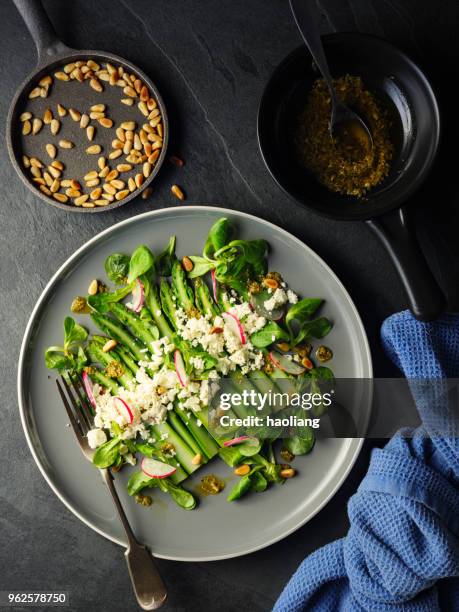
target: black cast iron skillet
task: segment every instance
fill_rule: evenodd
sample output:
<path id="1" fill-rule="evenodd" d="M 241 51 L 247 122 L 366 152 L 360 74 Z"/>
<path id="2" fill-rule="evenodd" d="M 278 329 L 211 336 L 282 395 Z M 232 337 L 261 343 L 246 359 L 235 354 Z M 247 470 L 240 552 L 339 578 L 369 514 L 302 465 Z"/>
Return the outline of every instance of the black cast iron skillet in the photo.
<path id="1" fill-rule="evenodd" d="M 97 169 L 97 156 L 85 154 L 85 149 L 91 144 L 99 144 L 103 147 L 102 155 L 107 156 L 111 149 L 111 142 L 115 137 L 115 129 L 106 129 L 98 126 L 97 122 L 92 122 L 96 128 L 96 136 L 92 143 L 87 140 L 84 130 L 68 116 L 59 118 L 56 107 L 59 102 L 67 108 L 71 107 L 81 112 L 87 112 L 92 104 L 103 103 L 108 107 L 108 116 L 114 120 L 114 128 L 122 121 L 134 120 L 139 126 L 146 121 L 135 104 L 131 107 L 122 105 L 119 100 L 124 97 L 122 89 L 104 82 L 104 91 L 99 93 L 91 89 L 88 82 L 65 82 L 54 79 L 50 94 L 47 98 L 36 98 L 29 100 L 28 94 L 44 75 L 52 75 L 65 64 L 79 60 L 95 60 L 98 64 L 108 62 L 116 66 L 122 66 L 125 71 L 135 75 L 148 87 L 151 97 L 155 98 L 163 120 L 163 149 L 150 175 L 142 185 L 142 190 L 148 186 L 157 174 L 165 158 L 169 135 L 169 128 L 165 105 L 154 83 L 138 68 L 121 57 L 102 51 L 70 49 L 59 40 L 40 0 L 13 0 L 24 20 L 37 48 L 38 56 L 37 67 L 20 86 L 10 106 L 7 123 L 7 140 L 10 157 L 15 168 L 24 183 L 43 201 L 66 211 L 95 213 L 111 210 L 127 203 L 139 194 L 139 190 L 134 191 L 120 201 L 116 201 L 104 207 L 84 208 L 59 202 L 43 193 L 32 183 L 30 174 L 24 167 L 22 161 L 23 154 L 51 163 L 44 149 L 48 142 L 56 144 L 60 138 L 74 141 L 75 149 L 58 149 L 58 158 L 67 166 L 63 177 L 80 179 L 91 170 Z M 23 136 L 19 119 L 20 114 L 28 109 L 39 118 L 49 106 L 55 117 L 61 121 L 61 130 L 57 136 L 51 136 L 48 124 L 44 125 L 40 132 L 33 136 Z M 142 166 L 134 166 L 134 170 L 119 177 L 126 182 L 129 177 L 142 171 Z M 108 163 L 113 167 L 125 161 L 124 155 Z"/>
<path id="2" fill-rule="evenodd" d="M 432 165 L 438 148 L 440 132 L 440 116 L 435 96 L 424 74 L 406 55 L 382 39 L 357 33 L 337 33 L 322 38 L 333 77 L 348 74 L 361 76 L 366 87 L 379 97 L 390 113 L 395 154 L 388 177 L 362 199 L 344 196 L 329 191 L 296 161 L 292 142 L 296 118 L 303 108 L 313 82 L 319 77 L 307 48 L 302 47 L 290 54 L 276 69 L 264 91 L 258 113 L 258 136 L 261 153 L 272 176 L 288 195 L 320 215 L 339 220 L 364 220 L 383 243 L 388 252 L 405 288 L 410 309 L 418 319 L 425 321 L 436 319 L 445 309 L 445 299 L 427 264 L 410 223 L 407 207 L 402 206 L 421 185 Z"/>

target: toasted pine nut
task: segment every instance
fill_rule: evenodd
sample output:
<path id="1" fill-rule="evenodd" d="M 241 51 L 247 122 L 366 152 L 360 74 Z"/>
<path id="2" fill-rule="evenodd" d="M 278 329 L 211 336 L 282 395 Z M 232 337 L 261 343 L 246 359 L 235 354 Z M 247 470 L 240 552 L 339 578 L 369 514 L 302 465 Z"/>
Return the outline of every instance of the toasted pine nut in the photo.
<path id="1" fill-rule="evenodd" d="M 143 174 L 145 178 L 149 178 L 148 177 L 151 173 L 152 167 L 150 163 L 149 162 L 145 162 L 143 165 Z"/>
<path id="2" fill-rule="evenodd" d="M 98 291 L 99 284 L 97 279 L 93 279 L 95 280 L 92 280 L 88 288 L 88 294 L 91 295 L 96 295 Z M 104 349 L 105 351 L 105 346 Z"/>
<path id="3" fill-rule="evenodd" d="M 81 114 L 78 110 L 71 108 L 69 108 L 69 113 L 71 117 L 75 122 L 79 122 L 81 118 Z"/>
<path id="4" fill-rule="evenodd" d="M 304 357 L 301 362 L 301 363 L 306 369 L 310 370 L 314 367 L 312 362 L 308 357 Z"/>
<path id="5" fill-rule="evenodd" d="M 95 104 L 90 107 L 90 110 L 94 112 L 104 112 L 105 110 L 105 104 Z"/>
<path id="6" fill-rule="evenodd" d="M 184 256 L 182 259 L 182 265 L 186 272 L 190 272 L 193 270 L 194 266 L 193 262 L 192 261 L 188 256 Z"/>
<path id="7" fill-rule="evenodd" d="M 32 134 L 37 134 L 41 129 L 43 124 L 42 120 L 38 118 L 34 118 L 33 120 L 32 127 Z"/>
<path id="8" fill-rule="evenodd" d="M 93 208 L 96 206 L 92 203 L 87 201 L 82 204 L 83 209 L 84 208 Z"/>
<path id="9" fill-rule="evenodd" d="M 121 99 L 121 103 L 122 103 L 127 106 L 132 106 L 134 104 L 134 100 L 131 98 L 123 98 L 125 99 Z"/>
<path id="10" fill-rule="evenodd" d="M 115 198 L 119 201 L 123 199 L 130 193 L 128 189 L 126 189 L 116 193 Z"/>
<path id="11" fill-rule="evenodd" d="M 64 117 L 67 113 L 67 109 L 63 106 L 60 104 L 58 104 L 57 107 L 58 113 L 60 117 Z"/>
<path id="12" fill-rule="evenodd" d="M 141 195 L 142 199 L 146 200 L 147 199 L 150 197 L 153 192 L 153 189 L 150 187 L 148 187 L 142 191 Z"/>
<path id="13" fill-rule="evenodd" d="M 120 190 L 124 188 L 125 186 L 125 182 L 121 180 L 117 179 L 112 179 L 110 182 L 110 184 L 118 190 Z M 106 179 L 108 182 L 108 175 Z"/>
<path id="14" fill-rule="evenodd" d="M 41 177 L 41 172 L 40 168 L 33 166 L 31 166 L 30 171 L 32 175 L 33 176 L 37 178 Z"/>
<path id="15" fill-rule="evenodd" d="M 136 174 L 134 179 L 137 188 L 140 188 L 143 183 L 144 178 L 142 174 L 138 173 L 140 174 Z"/>
<path id="16" fill-rule="evenodd" d="M 86 182 L 86 186 L 91 188 L 92 187 L 96 187 L 100 182 L 99 178 L 94 178 L 96 179 L 91 179 L 87 181 Z"/>
<path id="17" fill-rule="evenodd" d="M 173 184 L 171 188 L 171 192 L 180 200 L 182 201 L 185 200 L 185 195 L 181 188 L 177 185 Z"/>
<path id="18" fill-rule="evenodd" d="M 115 195 L 116 193 L 116 188 L 111 185 L 107 183 L 106 182 L 103 186 L 103 190 L 112 195 Z"/>
<path id="19" fill-rule="evenodd" d="M 234 474 L 235 474 L 239 476 L 243 476 L 247 475 L 250 471 L 251 467 L 247 464 L 243 464 L 239 466 L 234 470 Z"/>
<path id="20" fill-rule="evenodd" d="M 65 149 L 69 149 L 74 147 L 74 143 L 68 140 L 64 139 L 63 139 L 59 141 L 59 145 L 60 147 Z"/>
<path id="21" fill-rule="evenodd" d="M 30 160 L 30 164 L 35 167 L 42 168 L 43 168 L 43 163 L 38 159 L 34 157 L 31 157 Z"/>
<path id="22" fill-rule="evenodd" d="M 96 171 L 90 171 L 84 176 L 84 180 L 86 181 L 94 179 L 98 177 L 98 172 Z"/>
<path id="23" fill-rule="evenodd" d="M 98 206 L 105 206 L 109 204 L 110 202 L 109 200 L 105 199 L 98 199 L 94 201 L 94 204 Z"/>
<path id="24" fill-rule="evenodd" d="M 292 468 L 285 468 L 280 471 L 280 476 L 283 478 L 291 478 L 295 476 L 296 472 L 296 470 Z"/>
<path id="25" fill-rule="evenodd" d="M 91 155 L 100 153 L 102 149 L 100 145 L 97 144 L 89 146 L 86 150 L 86 153 Z"/>
<path id="26" fill-rule="evenodd" d="M 51 167 L 52 167 L 58 170 L 63 171 L 64 169 L 64 164 L 61 162 L 57 160 L 55 160 L 51 163 Z"/>
<path id="27" fill-rule="evenodd" d="M 105 113 L 102 111 L 93 111 L 91 112 L 90 113 L 90 118 L 94 120 L 98 120 L 104 117 L 105 117 Z"/>
<path id="28" fill-rule="evenodd" d="M 89 124 L 90 119 L 88 115 L 84 113 L 84 114 L 81 115 L 80 124 L 80 128 L 85 129 Z"/>
<path id="29" fill-rule="evenodd" d="M 113 126 L 113 122 L 111 119 L 104 117 L 98 120 L 100 125 L 105 128 L 110 128 Z"/>
<path id="30" fill-rule="evenodd" d="M 27 120 L 23 122 L 22 130 L 22 134 L 24 135 L 28 135 L 31 133 L 32 129 L 32 125 L 30 121 L 28 120 Z"/>
<path id="31" fill-rule="evenodd" d="M 57 192 L 52 194 L 54 198 L 58 201 L 62 203 L 66 203 L 68 200 L 68 196 L 67 196 L 64 194 Z"/>
<path id="32" fill-rule="evenodd" d="M 58 80 L 65 81 L 69 81 L 70 79 L 70 77 L 66 73 L 62 71 L 59 71 L 54 74 L 54 75 Z"/>
<path id="33" fill-rule="evenodd" d="M 71 198 L 76 198 L 80 196 L 81 194 L 82 193 L 78 190 L 72 189 L 73 188 L 68 188 L 65 193 L 66 193 L 67 196 Z"/>
<path id="34" fill-rule="evenodd" d="M 86 194 L 84 194 L 80 196 L 76 198 L 75 197 L 74 204 L 78 206 L 79 206 L 86 202 L 87 201 L 89 196 Z"/>
<path id="35" fill-rule="evenodd" d="M 123 149 L 124 144 L 123 143 L 121 140 L 115 139 L 114 139 L 111 144 L 112 148 L 115 149 Z"/>
<path id="36" fill-rule="evenodd" d="M 106 166 L 99 172 L 98 176 L 101 178 L 107 178 L 105 177 L 109 174 L 110 170 L 109 166 Z"/>
<path id="37" fill-rule="evenodd" d="M 118 177 L 119 173 L 120 172 L 116 169 L 112 169 L 106 176 L 106 181 L 109 182 Z"/>
<path id="38" fill-rule="evenodd" d="M 133 98 L 137 97 L 137 94 L 135 90 L 131 86 L 127 86 L 123 88 L 123 93 L 127 96 L 131 98 Z"/>
<path id="39" fill-rule="evenodd" d="M 263 279 L 263 285 L 268 288 L 274 290 L 278 288 L 279 286 L 279 284 L 277 280 L 273 278 L 267 278 Z"/>
<path id="40" fill-rule="evenodd" d="M 92 200 L 96 200 L 99 199 L 102 193 L 102 189 L 101 187 L 97 187 L 97 188 L 92 191 L 91 190 L 90 197 Z"/>
<path id="41" fill-rule="evenodd" d="M 52 84 L 52 77 L 49 75 L 45 75 L 47 76 L 42 77 L 39 82 L 39 85 L 43 87 L 48 85 L 48 86 Z"/>
<path id="42" fill-rule="evenodd" d="M 53 159 L 56 157 L 57 151 L 57 150 L 54 144 L 48 143 L 45 147 L 47 153 L 50 158 Z"/>
<path id="43" fill-rule="evenodd" d="M 117 167 L 118 172 L 127 172 L 131 170 L 132 169 L 132 165 L 128 164 L 118 164 Z"/>
<path id="44" fill-rule="evenodd" d="M 30 160 L 28 156 L 24 155 L 23 155 L 22 159 L 24 167 L 27 168 L 29 168 L 31 164 L 30 165 Z"/>
<path id="45" fill-rule="evenodd" d="M 37 87 L 34 87 L 30 92 L 28 96 L 29 99 L 31 99 L 39 97 L 41 94 L 41 88 Z"/>
<path id="46" fill-rule="evenodd" d="M 290 347 L 288 343 L 284 342 L 280 342 L 276 344 L 277 348 L 283 352 L 286 352 L 290 350 Z"/>
<path id="47" fill-rule="evenodd" d="M 42 192 L 49 196 L 51 196 L 52 195 L 50 190 L 44 185 L 40 184 L 39 187 Z"/>
<path id="48" fill-rule="evenodd" d="M 146 102 L 147 101 L 149 97 L 149 93 L 148 88 L 144 85 L 143 85 L 140 91 L 140 100 L 144 102 Z"/>
<path id="49" fill-rule="evenodd" d="M 20 121 L 23 122 L 32 118 L 32 113 L 30 112 L 23 112 L 20 116 Z"/>
<path id="50" fill-rule="evenodd" d="M 55 178 L 53 182 L 50 187 L 50 191 L 53 193 L 57 192 L 58 191 L 60 187 L 60 183 L 59 179 Z"/>
<path id="51" fill-rule="evenodd" d="M 135 130 L 136 126 L 136 123 L 133 121 L 125 121 L 127 122 L 122 122 L 120 125 L 121 128 L 127 131 L 130 131 Z"/>
<path id="52" fill-rule="evenodd" d="M 160 150 L 158 149 L 157 149 L 148 157 L 148 161 L 152 164 L 154 164 L 157 160 L 160 154 Z"/>
<path id="53" fill-rule="evenodd" d="M 43 118 L 43 122 L 47 125 L 51 124 L 51 123 L 53 119 L 53 114 L 50 108 L 48 108 L 44 111 Z"/>
<path id="54" fill-rule="evenodd" d="M 200 453 L 198 453 L 192 458 L 191 463 L 194 465 L 200 465 L 202 462 L 202 454 Z"/>
<path id="55" fill-rule="evenodd" d="M 87 61 L 87 66 L 94 71 L 98 71 L 100 69 L 100 65 L 93 60 L 91 60 L 91 59 Z"/>
<path id="56" fill-rule="evenodd" d="M 50 124 L 50 130 L 52 135 L 57 135 L 60 129 L 61 124 L 59 120 L 53 118 Z"/>
<path id="57" fill-rule="evenodd" d="M 68 63 L 70 64 L 66 64 L 63 69 L 66 74 L 69 74 L 75 69 L 76 65 L 75 63 Z"/>
<path id="58" fill-rule="evenodd" d="M 169 159 L 170 162 L 174 165 L 178 167 L 182 167 L 184 164 L 183 160 L 180 158 L 176 156 L 171 156 Z"/>
<path id="59" fill-rule="evenodd" d="M 102 92 L 103 91 L 103 87 L 99 80 L 95 78 L 91 78 L 90 80 L 90 84 L 91 88 L 98 92 Z"/>
<path id="60" fill-rule="evenodd" d="M 95 133 L 95 129 L 94 126 L 91 125 L 86 128 L 86 135 L 89 141 L 92 141 L 94 137 Z"/>
<path id="61" fill-rule="evenodd" d="M 122 151 L 121 149 L 117 149 L 113 151 L 108 156 L 110 160 L 113 160 L 117 158 L 122 155 Z"/>
<path id="62" fill-rule="evenodd" d="M 106 160 L 103 156 L 98 159 L 98 166 L 100 169 L 101 171 L 106 165 Z"/>
<path id="63" fill-rule="evenodd" d="M 49 165 L 48 168 L 49 173 L 55 178 L 60 178 L 61 174 L 61 171 L 57 168 L 51 165 Z"/>
<path id="64" fill-rule="evenodd" d="M 136 185 L 134 180 L 131 176 L 128 180 L 128 187 L 130 192 L 131 192 L 135 191 L 136 187 Z"/>

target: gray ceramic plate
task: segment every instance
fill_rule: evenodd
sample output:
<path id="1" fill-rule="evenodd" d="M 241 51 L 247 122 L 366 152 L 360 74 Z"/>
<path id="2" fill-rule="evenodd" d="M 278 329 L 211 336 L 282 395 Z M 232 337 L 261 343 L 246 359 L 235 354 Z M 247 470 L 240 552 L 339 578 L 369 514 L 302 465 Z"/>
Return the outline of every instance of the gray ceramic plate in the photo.
<path id="1" fill-rule="evenodd" d="M 114 251 L 131 251 L 140 243 L 147 243 L 156 253 L 164 247 L 170 235 L 175 234 L 178 240 L 178 254 L 200 253 L 209 228 L 218 217 L 227 216 L 236 223 L 239 237 L 268 239 L 272 249 L 269 267 L 283 273 L 294 290 L 303 295 L 321 296 L 326 300 L 325 313 L 334 320 L 335 326 L 327 340 L 335 354 L 332 366 L 337 377 L 372 378 L 372 369 L 369 347 L 360 318 L 347 292 L 333 273 L 314 252 L 294 237 L 270 223 L 249 215 L 215 207 L 195 206 L 154 211 L 129 219 L 106 230 L 81 247 L 57 272 L 46 287 L 31 316 L 24 338 L 19 362 L 18 383 L 19 404 L 23 426 L 34 459 L 51 488 L 73 513 L 99 533 L 119 544 L 124 544 L 125 538 L 99 474 L 81 455 L 56 392 L 54 378 L 44 366 L 43 354 L 45 347 L 62 341 L 62 324 L 74 296 L 84 294 L 91 279 L 102 275 L 105 256 Z M 129 518 L 136 534 L 158 557 L 189 561 L 215 560 L 246 554 L 271 544 L 296 530 L 318 512 L 334 494 L 345 479 L 362 447 L 359 439 L 330 439 L 317 444 L 311 455 L 294 460 L 299 473 L 295 480 L 232 504 L 227 503 L 224 495 L 202 499 L 199 508 L 191 513 L 181 510 L 160 493 L 155 493 L 155 502 L 151 508 L 140 507 L 124 493 L 127 474 L 123 473 L 115 478 Z M 237 478 L 223 462 L 213 461 L 188 484 L 193 488 L 204 473 L 213 472 L 226 479 L 229 487 Z"/>

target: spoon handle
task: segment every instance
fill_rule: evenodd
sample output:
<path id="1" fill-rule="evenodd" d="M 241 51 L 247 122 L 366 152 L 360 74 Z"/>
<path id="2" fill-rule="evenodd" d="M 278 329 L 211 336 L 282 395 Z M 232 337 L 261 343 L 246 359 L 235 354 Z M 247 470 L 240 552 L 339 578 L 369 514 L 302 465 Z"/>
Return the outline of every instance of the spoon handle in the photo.
<path id="1" fill-rule="evenodd" d="M 312 56 L 315 63 L 327 84 L 333 98 L 335 98 L 335 94 L 331 75 L 325 54 L 318 26 L 318 12 L 315 4 L 315 0 L 289 0 L 291 10 L 298 28 Z"/>

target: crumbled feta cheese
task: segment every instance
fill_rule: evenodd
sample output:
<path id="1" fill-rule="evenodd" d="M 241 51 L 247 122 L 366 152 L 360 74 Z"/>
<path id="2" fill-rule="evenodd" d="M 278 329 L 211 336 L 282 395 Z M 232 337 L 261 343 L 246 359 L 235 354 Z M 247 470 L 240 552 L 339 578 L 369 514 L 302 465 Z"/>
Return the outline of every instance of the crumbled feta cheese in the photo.
<path id="1" fill-rule="evenodd" d="M 96 428 L 89 431 L 87 435 L 88 443 L 91 449 L 94 449 L 103 444 L 107 441 L 107 437 L 104 431 L 100 429 Z"/>
<path id="2" fill-rule="evenodd" d="M 298 297 L 291 289 L 287 290 L 287 295 L 289 303 L 294 304 L 296 304 L 298 301 Z"/>
<path id="3" fill-rule="evenodd" d="M 264 302 L 264 307 L 267 311 L 271 311 L 280 306 L 284 305 L 288 300 L 287 295 L 283 288 L 276 289 L 271 298 L 270 298 Z"/>

